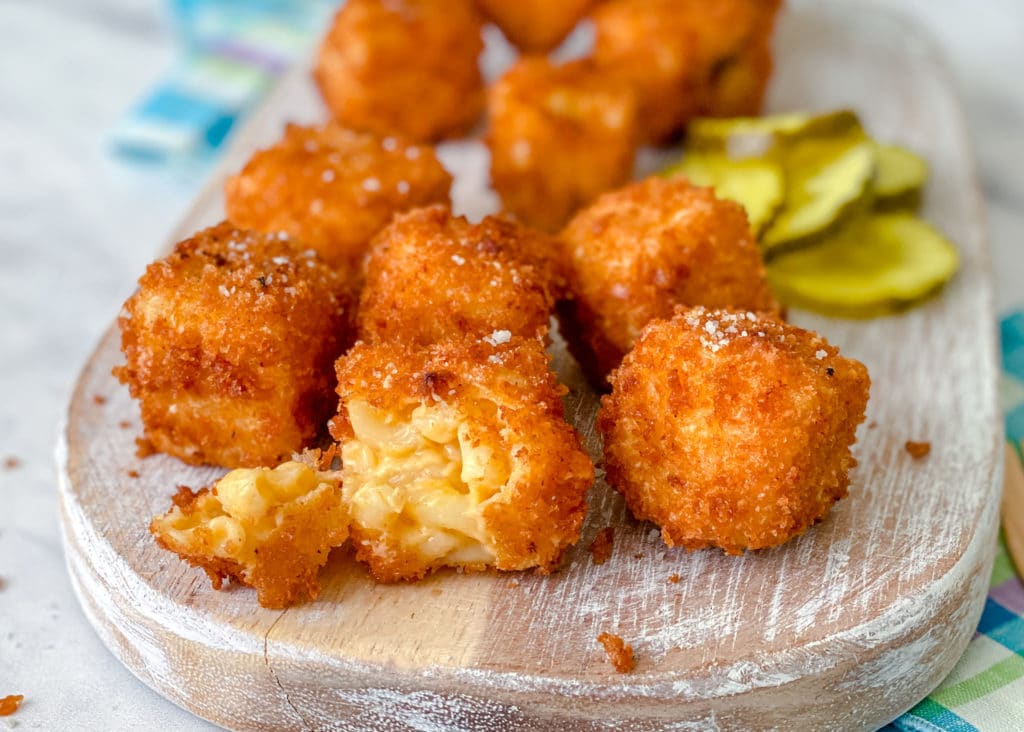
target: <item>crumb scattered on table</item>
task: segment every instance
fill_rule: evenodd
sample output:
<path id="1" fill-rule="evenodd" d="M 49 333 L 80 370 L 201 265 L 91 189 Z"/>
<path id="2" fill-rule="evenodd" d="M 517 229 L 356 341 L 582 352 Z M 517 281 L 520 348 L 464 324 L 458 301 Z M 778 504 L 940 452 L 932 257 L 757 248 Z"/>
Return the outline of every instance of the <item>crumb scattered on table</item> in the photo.
<path id="1" fill-rule="evenodd" d="M 605 648 L 609 661 L 618 673 L 627 673 L 634 669 L 635 663 L 632 646 L 624 642 L 622 638 L 616 635 L 605 632 L 599 635 L 597 640 Z"/>
<path id="2" fill-rule="evenodd" d="M 136 455 L 139 459 L 145 458 L 156 453 L 157 451 L 152 442 L 145 438 L 136 438 L 135 442 L 137 446 Z"/>
<path id="3" fill-rule="evenodd" d="M 931 443 L 924 441 L 920 442 L 910 441 L 905 442 L 905 450 L 915 459 L 920 459 L 928 455 L 931 449 Z"/>
<path id="4" fill-rule="evenodd" d="M 20 695 L 9 695 L 0 699 L 0 716 L 9 716 L 16 712 L 24 698 L 24 696 L 19 694 Z"/>
<path id="5" fill-rule="evenodd" d="M 877 421 L 871 421 L 867 426 L 868 429 L 871 430 L 875 429 L 879 426 L 878 425 Z"/>
<path id="6" fill-rule="evenodd" d="M 98 405 L 103 405 L 107 402 L 107 398 L 100 394 L 94 394 L 92 398 L 94 403 Z"/>
<path id="7" fill-rule="evenodd" d="M 9 456 L 4 459 L 3 465 L 6 470 L 13 470 L 21 466 L 21 460 L 14 456 Z"/>
<path id="8" fill-rule="evenodd" d="M 127 475 L 131 478 L 138 478 L 140 475 L 138 471 L 133 469 L 131 469 L 127 471 Z"/>
<path id="9" fill-rule="evenodd" d="M 591 543 L 589 547 L 595 565 L 600 565 L 606 562 L 611 556 L 613 548 L 614 532 L 614 528 L 610 526 L 600 530 Z"/>
<path id="10" fill-rule="evenodd" d="M 118 426 L 122 429 L 129 429 L 131 426 L 131 422 L 128 420 L 123 420 L 119 421 Z"/>
<path id="11" fill-rule="evenodd" d="M 674 573 L 669 576 L 668 581 L 669 582 L 674 584 L 678 584 L 680 580 L 680 577 L 678 573 Z"/>

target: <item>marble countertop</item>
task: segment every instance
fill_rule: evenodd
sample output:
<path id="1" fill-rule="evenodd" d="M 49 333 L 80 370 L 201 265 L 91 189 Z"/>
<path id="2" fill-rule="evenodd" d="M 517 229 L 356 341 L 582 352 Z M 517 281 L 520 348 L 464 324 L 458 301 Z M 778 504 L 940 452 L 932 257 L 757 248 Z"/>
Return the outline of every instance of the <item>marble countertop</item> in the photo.
<path id="1" fill-rule="evenodd" d="M 80 611 L 66 575 L 57 522 L 53 446 L 70 390 L 79 368 L 202 181 L 159 168 L 131 167 L 110 156 L 106 139 L 121 115 L 171 62 L 176 48 L 163 3 L 131 0 L 38 0 L 0 4 L 0 309 L 0 658 L 0 695 L 24 693 L 26 702 L 15 716 L 0 720 L 0 728 L 101 730 L 142 729 L 190 730 L 212 728 L 156 695 L 124 669 L 103 646 Z M 1018 79 L 1024 68 L 1024 5 L 1017 0 L 887 0 L 879 3 L 916 16 L 942 44 L 963 96 L 987 202 L 994 251 L 997 307 L 1001 312 L 1024 297 L 1024 88 Z M 4 468 L 9 457 L 19 464 Z"/>

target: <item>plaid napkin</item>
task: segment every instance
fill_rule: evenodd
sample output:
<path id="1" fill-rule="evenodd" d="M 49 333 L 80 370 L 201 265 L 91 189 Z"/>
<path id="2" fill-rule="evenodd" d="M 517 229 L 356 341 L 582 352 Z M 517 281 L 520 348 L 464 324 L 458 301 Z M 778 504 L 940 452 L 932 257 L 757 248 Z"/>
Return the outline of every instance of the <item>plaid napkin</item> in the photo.
<path id="1" fill-rule="evenodd" d="M 915 732 L 924 731 L 1024 730 L 1024 587 L 1015 573 L 1003 541 L 1000 536 L 989 592 L 977 632 L 960 661 L 944 682 L 924 700 L 894 722 L 890 728 Z M 1006 421 L 1007 438 L 1016 450 L 1018 458 L 1024 459 L 1024 309 L 1005 317 L 1001 323 L 1003 376 L 1001 393 Z"/>
<path id="2" fill-rule="evenodd" d="M 271 88 L 275 80 L 312 46 L 341 0 L 175 0 L 169 4 L 185 52 L 159 83 L 129 112 L 112 133 L 112 148 L 122 158 L 200 171 L 207 166 L 233 126 Z"/>

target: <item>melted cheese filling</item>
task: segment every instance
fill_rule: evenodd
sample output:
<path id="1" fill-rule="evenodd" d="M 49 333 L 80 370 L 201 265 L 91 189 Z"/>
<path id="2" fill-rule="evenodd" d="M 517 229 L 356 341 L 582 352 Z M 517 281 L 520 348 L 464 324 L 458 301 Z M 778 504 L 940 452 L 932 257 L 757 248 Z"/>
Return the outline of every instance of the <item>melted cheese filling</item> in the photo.
<path id="1" fill-rule="evenodd" d="M 275 468 L 236 469 L 224 476 L 209 493 L 205 494 L 195 502 L 193 511 L 184 514 L 178 506 L 164 519 L 161 533 L 183 546 L 194 546 L 198 540 L 216 557 L 234 560 L 244 564 L 254 561 L 258 547 L 266 541 L 283 517 L 282 508 L 290 503 L 301 503 L 318 496 L 321 491 L 333 491 L 338 482 L 335 474 L 316 471 L 300 462 L 288 461 Z"/>
<path id="2" fill-rule="evenodd" d="M 421 405 L 404 415 L 394 415 L 375 408 L 356 400 L 346 405 L 354 436 L 342 448 L 343 491 L 355 525 L 383 532 L 386 541 L 412 552 L 429 565 L 492 563 L 496 556 L 482 517 L 482 506 L 508 482 L 510 470 L 507 456 L 498 453 L 482 440 L 477 427 L 459 420 L 453 409 L 445 404 Z M 387 552 L 382 545 L 377 551 Z"/>

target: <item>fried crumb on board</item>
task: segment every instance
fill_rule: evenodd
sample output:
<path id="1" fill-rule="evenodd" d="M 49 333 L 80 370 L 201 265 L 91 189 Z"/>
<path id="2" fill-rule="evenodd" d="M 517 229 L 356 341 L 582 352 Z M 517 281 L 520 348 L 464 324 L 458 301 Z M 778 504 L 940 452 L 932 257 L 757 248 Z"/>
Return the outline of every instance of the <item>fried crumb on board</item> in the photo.
<path id="1" fill-rule="evenodd" d="M 136 457 L 143 459 L 157 453 L 157 450 L 151 441 L 145 438 L 136 438 L 135 442 L 137 447 L 136 452 Z"/>
<path id="2" fill-rule="evenodd" d="M 635 663 L 632 646 L 624 642 L 622 638 L 616 635 L 604 632 L 598 636 L 597 640 L 604 648 L 607 654 L 609 661 L 618 673 L 627 673 L 633 670 Z"/>
<path id="3" fill-rule="evenodd" d="M 14 714 L 18 709 L 24 699 L 23 695 L 17 694 L 19 695 L 10 695 L 0 698 L 0 716 L 8 716 Z"/>
<path id="4" fill-rule="evenodd" d="M 21 466 L 21 460 L 15 456 L 9 456 L 4 459 L 3 465 L 6 470 L 13 470 Z"/>
<path id="5" fill-rule="evenodd" d="M 589 547 L 595 565 L 600 565 L 606 562 L 611 556 L 613 548 L 614 532 L 614 528 L 610 526 L 600 530 L 591 543 Z"/>
<path id="6" fill-rule="evenodd" d="M 107 402 L 107 398 L 99 393 L 93 395 L 93 402 L 97 405 L 103 405 Z"/>
<path id="7" fill-rule="evenodd" d="M 139 478 L 140 474 L 137 470 L 133 469 L 129 469 L 127 472 L 128 477 L 133 478 Z"/>
<path id="8" fill-rule="evenodd" d="M 678 584 L 680 581 L 680 575 L 677 573 L 672 573 L 668 578 L 668 582 L 675 584 Z"/>
<path id="9" fill-rule="evenodd" d="M 929 454 L 931 450 L 931 443 L 926 441 L 917 442 L 908 440 L 905 444 L 906 451 L 915 459 L 919 459 L 923 458 Z"/>

